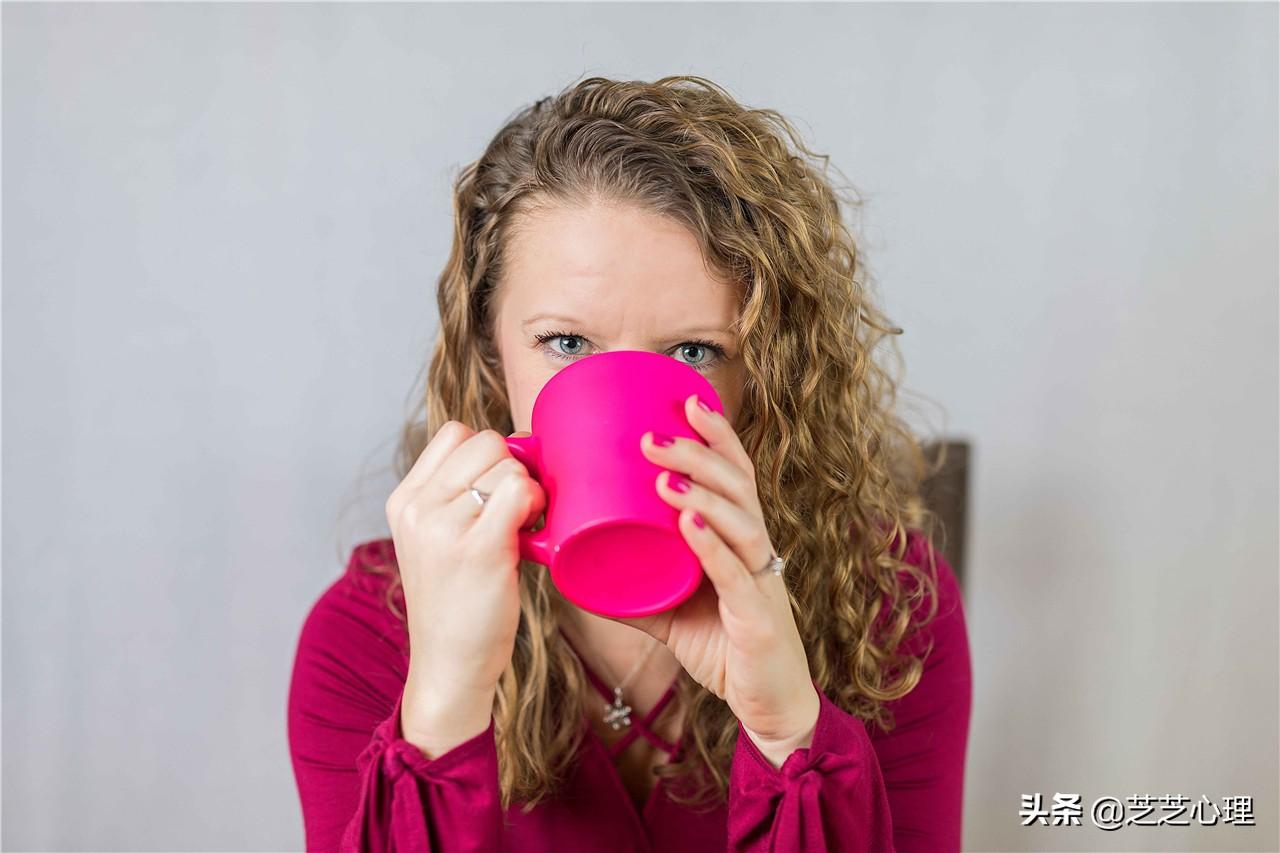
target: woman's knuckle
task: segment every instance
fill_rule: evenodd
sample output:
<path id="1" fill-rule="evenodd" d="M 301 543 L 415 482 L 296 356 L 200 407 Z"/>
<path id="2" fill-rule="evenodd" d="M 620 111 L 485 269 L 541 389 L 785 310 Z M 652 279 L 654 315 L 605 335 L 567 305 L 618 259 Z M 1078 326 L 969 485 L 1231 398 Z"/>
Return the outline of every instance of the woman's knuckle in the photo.
<path id="1" fill-rule="evenodd" d="M 399 517 L 402 522 L 416 527 L 420 525 L 423 520 L 425 513 L 424 508 L 420 499 L 415 499 L 407 502 L 402 506 L 399 512 Z"/>
<path id="2" fill-rule="evenodd" d="M 507 445 L 505 437 L 495 429 L 487 428 L 477 433 L 476 436 L 486 450 L 491 450 L 496 451 L 500 449 L 506 451 Z"/>
<path id="3" fill-rule="evenodd" d="M 749 486 L 740 475 L 731 480 L 727 488 L 728 494 L 736 504 L 743 505 L 748 494 Z"/>

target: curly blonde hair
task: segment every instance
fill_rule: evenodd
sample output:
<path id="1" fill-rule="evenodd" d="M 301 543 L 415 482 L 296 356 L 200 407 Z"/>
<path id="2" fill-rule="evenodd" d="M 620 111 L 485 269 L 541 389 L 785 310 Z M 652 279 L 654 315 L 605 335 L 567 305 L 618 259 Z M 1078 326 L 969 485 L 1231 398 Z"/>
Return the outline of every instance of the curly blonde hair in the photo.
<path id="1" fill-rule="evenodd" d="M 937 570 L 931 547 L 927 569 L 904 560 L 908 530 L 921 530 L 927 543 L 938 517 L 922 505 L 921 486 L 933 470 L 920 443 L 894 410 L 897 382 L 872 356 L 884 336 L 901 334 L 874 304 L 858 245 L 841 218 L 841 199 L 826 174 L 830 160 L 807 149 L 788 120 L 772 109 L 748 109 L 706 78 L 679 74 L 648 82 L 589 77 L 516 113 L 502 126 L 479 159 L 463 168 L 454 183 L 454 240 L 438 284 L 439 330 L 421 398 L 400 438 L 395 468 L 402 479 L 440 425 L 451 419 L 509 434 L 514 430 L 488 309 L 503 272 L 503 251 L 521 218 L 548 204 L 573 205 L 595 200 L 626 203 L 676 220 L 694 233 L 709 264 L 740 282 L 742 296 L 737 333 L 747 378 L 735 428 L 756 469 L 761 506 L 776 551 L 788 560 L 787 586 L 814 679 L 839 707 L 886 730 L 893 726 L 884 703 L 905 696 L 919 682 L 923 659 L 900 653 L 903 642 L 937 614 Z M 584 732 L 585 672 L 562 638 L 546 571 L 520 566 L 520 619 L 513 658 L 501 678 L 494 708 L 503 807 L 519 801 L 527 810 L 554 793 L 569 771 Z M 688 805 L 723 803 L 738 730 L 727 704 L 682 673 L 677 693 L 686 711 L 680 759 L 658 767 L 672 797 Z M 364 569 L 391 576 L 386 602 L 397 616 L 398 571 L 393 559 Z M 932 601 L 924 618 L 913 623 L 912 614 L 926 597 Z"/>

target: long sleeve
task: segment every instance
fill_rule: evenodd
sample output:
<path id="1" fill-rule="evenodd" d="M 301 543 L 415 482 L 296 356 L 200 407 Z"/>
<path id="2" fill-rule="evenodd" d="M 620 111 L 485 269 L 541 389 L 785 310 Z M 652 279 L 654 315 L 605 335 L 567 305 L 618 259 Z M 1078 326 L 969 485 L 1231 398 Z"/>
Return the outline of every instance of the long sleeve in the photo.
<path id="1" fill-rule="evenodd" d="M 301 803 L 307 850 L 331 851 L 428 851 L 446 853 L 500 849 L 502 826 L 493 720 L 487 729 L 432 760 L 403 737 L 400 715 L 404 681 L 403 659 L 387 645 L 387 625 L 377 620 L 377 599 L 366 600 L 342 580 L 326 592 L 308 614 L 300 636 L 289 695 L 288 732 L 291 755 Z"/>
<path id="2" fill-rule="evenodd" d="M 923 657 L 923 673 L 913 691 L 888 704 L 895 722 L 890 732 L 868 731 L 868 725 L 843 710 L 819 689 L 822 704 L 811 747 L 794 750 L 779 769 L 772 766 L 739 724 L 739 737 L 729 780 L 729 850 L 734 851 L 865 851 L 899 853 L 948 853 L 961 849 L 964 770 L 972 694 L 971 662 L 961 595 L 953 570 L 937 551 L 938 605 L 936 617 L 904 644 L 904 651 Z M 916 534 L 906 558 L 917 565 L 924 563 L 926 541 Z M 923 617 L 924 603 L 920 604 L 916 616 Z"/>
<path id="3" fill-rule="evenodd" d="M 413 744 L 403 739 L 399 721 L 401 700 L 397 700 L 394 715 L 376 728 L 370 743 L 356 761 L 362 778 L 355 814 L 343 833 L 341 851 L 493 851 L 501 848 L 501 817 L 493 717 L 487 729 L 432 760 Z"/>
<path id="4" fill-rule="evenodd" d="M 739 734 L 730 773 L 728 809 L 728 849 L 737 853 L 762 853 L 766 851 L 893 851 L 892 820 L 887 793 L 873 746 L 862 722 L 838 707 L 819 689 L 821 705 L 811 745 L 791 752 L 780 768 L 774 768 L 739 723 Z"/>

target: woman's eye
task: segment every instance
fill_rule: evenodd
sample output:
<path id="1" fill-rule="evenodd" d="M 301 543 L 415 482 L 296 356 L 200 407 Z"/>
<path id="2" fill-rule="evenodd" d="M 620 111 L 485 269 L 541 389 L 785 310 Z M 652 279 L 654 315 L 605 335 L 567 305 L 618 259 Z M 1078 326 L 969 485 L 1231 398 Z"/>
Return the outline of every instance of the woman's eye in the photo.
<path id="1" fill-rule="evenodd" d="M 539 342 L 550 347 L 551 353 L 554 357 L 565 359 L 581 354 L 585 346 L 582 336 L 564 333 L 546 333 L 536 336 Z M 563 342 L 562 347 L 556 346 L 557 342 Z"/>
<path id="2" fill-rule="evenodd" d="M 688 341 L 679 346 L 675 354 L 678 360 L 698 370 L 707 370 L 718 365 L 726 356 L 726 350 L 721 346 L 709 341 Z"/>
<path id="3" fill-rule="evenodd" d="M 678 354 L 682 357 L 688 359 L 685 363 L 695 366 L 699 366 L 710 359 L 711 355 L 708 351 L 708 347 L 700 344 L 686 344 L 679 347 Z"/>
<path id="4" fill-rule="evenodd" d="M 724 348 L 710 341 L 686 341 L 676 348 L 672 355 L 683 363 L 698 370 L 706 370 L 718 364 L 726 355 Z M 570 360 L 584 353 L 588 344 L 583 336 L 571 333 L 553 331 L 536 335 L 537 343 L 548 348 L 549 353 L 552 357 L 562 360 Z"/>
<path id="5" fill-rule="evenodd" d="M 579 354 L 583 348 L 582 339 L 575 336 L 559 336 L 553 340 L 565 342 L 563 352 L 569 355 Z"/>

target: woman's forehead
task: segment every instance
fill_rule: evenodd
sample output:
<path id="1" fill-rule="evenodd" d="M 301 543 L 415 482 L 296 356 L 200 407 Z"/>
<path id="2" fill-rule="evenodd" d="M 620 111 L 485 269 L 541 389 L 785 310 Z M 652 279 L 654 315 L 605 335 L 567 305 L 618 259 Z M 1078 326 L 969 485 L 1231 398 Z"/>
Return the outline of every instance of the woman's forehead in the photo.
<path id="1" fill-rule="evenodd" d="M 599 325 L 598 335 L 623 327 L 652 327 L 656 330 L 704 334 L 728 329 L 736 317 L 737 289 L 705 267 L 697 240 L 682 225 L 637 209 L 595 205 L 587 209 L 543 211 L 522 224 L 506 255 L 504 302 L 521 326 L 559 321 L 587 335 L 587 326 Z"/>

